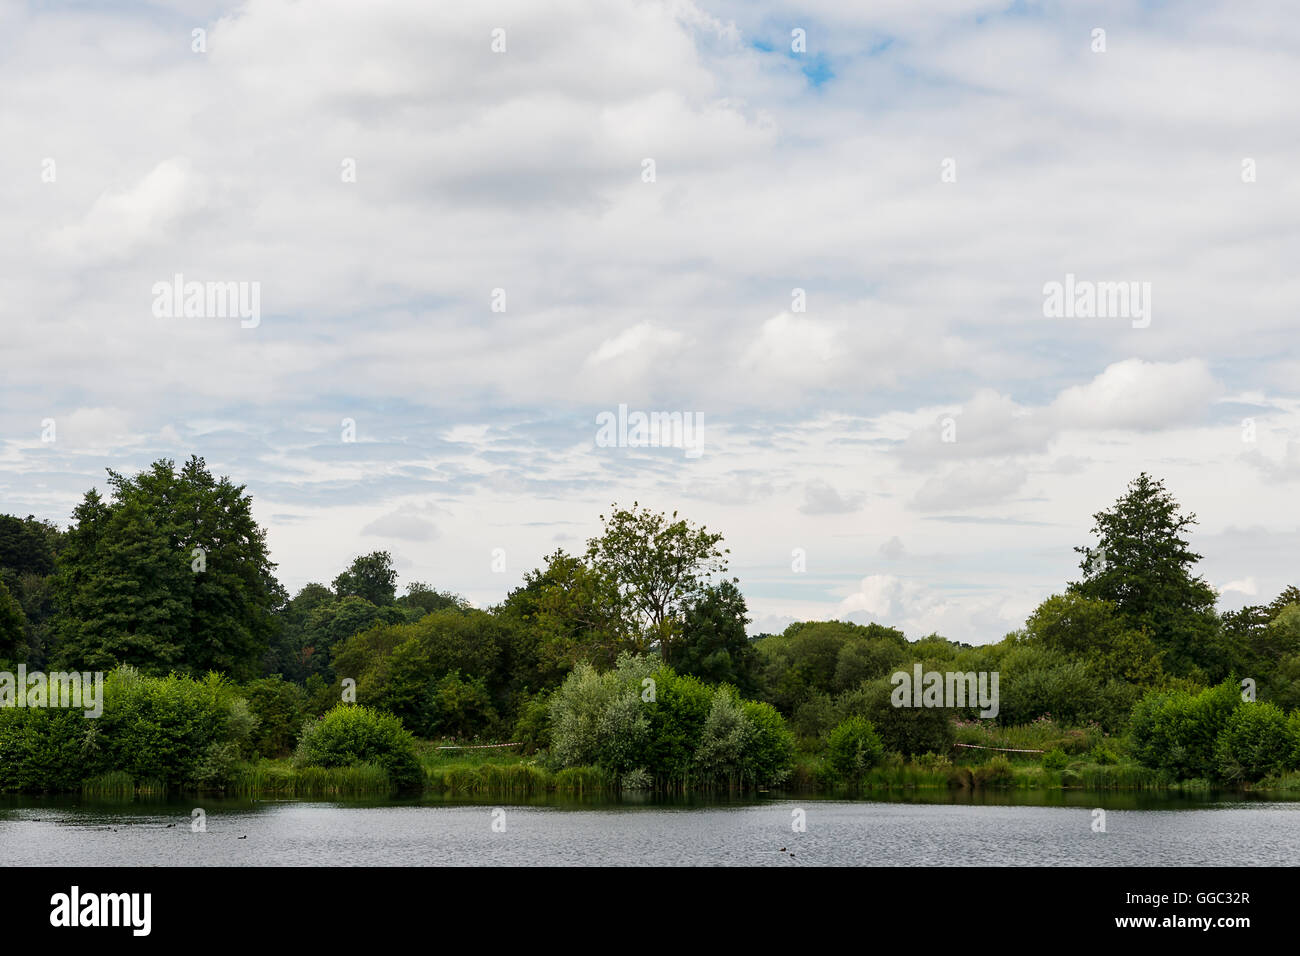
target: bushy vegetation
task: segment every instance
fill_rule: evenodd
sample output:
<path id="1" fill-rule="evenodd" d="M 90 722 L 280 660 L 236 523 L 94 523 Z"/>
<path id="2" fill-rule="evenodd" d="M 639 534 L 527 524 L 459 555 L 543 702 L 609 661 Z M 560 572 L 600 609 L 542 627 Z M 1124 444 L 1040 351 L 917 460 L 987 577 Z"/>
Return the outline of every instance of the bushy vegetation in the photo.
<path id="1" fill-rule="evenodd" d="M 1296 726 L 1274 703 L 1244 701 L 1238 685 L 1230 680 L 1195 694 L 1180 690 L 1151 693 L 1140 701 L 1134 712 L 1131 733 L 1133 753 L 1142 764 L 1177 780 L 1196 778 L 1232 783 L 1257 782 L 1269 776 L 1300 768 L 1300 738 L 1295 734 Z"/>
<path id="2" fill-rule="evenodd" d="M 464 598 L 416 580 L 402 590 L 388 551 L 359 555 L 327 583 L 309 583 L 292 597 L 279 586 L 246 490 L 193 458 L 179 466 L 164 459 L 132 478 L 109 471 L 109 497 L 88 491 L 67 530 L 34 518 L 0 517 L 0 668 L 113 669 L 102 720 L 60 710 L 0 709 L 0 788 L 9 790 L 164 789 L 265 786 L 293 790 L 386 786 L 411 789 L 424 780 L 411 750 L 414 737 L 451 744 L 515 742 L 540 772 L 588 786 L 667 790 L 819 785 L 856 780 L 869 787 L 943 780 L 954 786 L 1007 786 L 1006 762 L 1017 781 L 1074 787 L 1084 781 L 1201 781 L 1250 787 L 1290 779 L 1300 762 L 1300 589 L 1289 587 L 1269 603 L 1219 615 L 1187 537 L 1195 521 L 1152 476 L 1140 474 L 1112 507 L 1093 515 L 1094 542 L 1080 548 L 1080 577 L 1043 601 L 1019 629 L 990 644 L 969 647 L 932 634 L 913 639 L 885 624 L 808 620 L 750 639 L 746 598 L 728 571 L 722 536 L 676 515 L 614 505 L 582 552 L 555 551 L 494 608 L 473 609 Z M 981 714 L 981 704 L 896 707 L 891 675 L 922 672 L 1001 675 L 996 716 Z M 502 775 L 473 766 L 430 770 L 429 783 L 445 790 L 539 787 L 532 770 Z M 1237 676 L 1254 680 L 1259 701 L 1242 701 Z"/>
<path id="3" fill-rule="evenodd" d="M 231 779 L 239 762 L 248 755 L 248 743 L 255 721 L 237 687 L 215 673 L 200 680 L 177 676 L 148 678 L 127 667 L 109 673 L 104 684 L 103 716 L 86 719 L 82 711 L 53 708 L 0 708 L 0 789 L 11 791 L 64 791 L 80 789 L 84 781 L 114 770 L 138 781 L 150 781 L 169 789 L 220 787 Z"/>
<path id="4" fill-rule="evenodd" d="M 579 665 L 550 699 L 551 754 L 559 767 L 595 766 L 620 779 L 634 773 L 661 788 L 770 786 L 783 782 L 793 761 L 793 738 L 772 706 L 742 699 L 728 684 L 712 688 L 693 677 L 681 675 L 654 660 L 625 653 L 612 670 L 602 673 L 589 665 Z"/>
<path id="5" fill-rule="evenodd" d="M 832 772 L 839 781 L 851 783 L 857 782 L 867 770 L 877 764 L 884 754 L 884 745 L 870 722 L 860 717 L 850 717 L 834 728 L 829 735 L 827 750 L 827 761 Z"/>
<path id="6" fill-rule="evenodd" d="M 294 757 L 295 767 L 346 768 L 360 764 L 376 764 L 384 769 L 393 787 L 399 790 L 419 789 L 423 784 L 423 772 L 416 754 L 414 740 L 396 716 L 364 706 L 340 704 L 320 718 L 310 721 L 303 729 Z"/>

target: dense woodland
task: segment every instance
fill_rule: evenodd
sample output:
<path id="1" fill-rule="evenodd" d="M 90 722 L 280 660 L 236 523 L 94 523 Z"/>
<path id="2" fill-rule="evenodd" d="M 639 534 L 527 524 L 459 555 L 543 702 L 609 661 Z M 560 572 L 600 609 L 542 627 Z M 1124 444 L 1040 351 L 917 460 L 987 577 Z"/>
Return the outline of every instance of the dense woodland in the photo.
<path id="1" fill-rule="evenodd" d="M 222 787 L 249 767 L 282 757 L 297 767 L 376 766 L 397 789 L 422 786 L 421 740 L 518 742 L 529 762 L 554 770 L 592 768 L 615 788 L 761 787 L 787 785 L 857 785 L 881 768 L 924 767 L 960 784 L 1010 778 L 1007 760 L 977 747 L 1032 742 L 1062 786 L 1089 768 L 1131 764 L 1153 779 L 1241 784 L 1284 778 L 1300 767 L 1300 594 L 1293 586 L 1266 604 L 1221 614 L 1187 539 L 1195 520 L 1154 477 L 1141 473 L 1110 508 L 1094 515 L 1093 542 L 1079 547 L 1080 577 L 1043 601 L 1021 628 L 989 644 L 970 647 L 933 634 L 911 639 L 891 626 L 830 621 L 794 623 L 778 634 L 747 637 L 747 606 L 720 534 L 673 514 L 613 506 L 582 554 L 556 550 L 497 605 L 483 610 L 433 583 L 411 582 L 401 590 L 388 552 L 360 555 L 329 583 L 311 583 L 292 596 L 280 585 L 245 487 L 212 475 L 201 457 L 177 465 L 165 460 L 132 477 L 109 471 L 109 497 L 89 490 L 64 528 L 29 517 L 0 516 L 0 669 L 110 671 L 105 717 L 93 722 L 76 713 L 13 708 L 0 711 L 0 789 L 72 790 L 105 773 L 177 787 Z M 918 663 L 927 671 L 999 672 L 1000 704 L 996 720 L 980 720 L 977 707 L 911 710 L 892 705 L 890 675 Z"/>

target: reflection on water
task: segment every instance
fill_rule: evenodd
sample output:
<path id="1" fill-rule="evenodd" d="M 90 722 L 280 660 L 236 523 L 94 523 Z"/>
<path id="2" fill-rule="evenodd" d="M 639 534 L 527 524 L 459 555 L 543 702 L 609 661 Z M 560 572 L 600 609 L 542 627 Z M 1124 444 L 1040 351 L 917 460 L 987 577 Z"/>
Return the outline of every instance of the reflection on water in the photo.
<path id="1" fill-rule="evenodd" d="M 1293 865 L 1300 856 L 1300 802 L 1246 794 L 1050 791 L 971 792 L 910 791 L 855 801 L 774 794 L 734 801 L 640 796 L 502 800 L 428 797 L 409 800 L 273 801 L 203 798 L 119 802 L 73 798 L 0 798 L 0 857 L 8 865 L 555 865 L 578 864 L 627 865 Z M 204 810 L 206 832 L 192 832 L 191 810 Z M 1096 832 L 1097 808 L 1104 810 L 1105 832 Z M 792 823 L 802 814 L 806 831 L 794 832 Z"/>

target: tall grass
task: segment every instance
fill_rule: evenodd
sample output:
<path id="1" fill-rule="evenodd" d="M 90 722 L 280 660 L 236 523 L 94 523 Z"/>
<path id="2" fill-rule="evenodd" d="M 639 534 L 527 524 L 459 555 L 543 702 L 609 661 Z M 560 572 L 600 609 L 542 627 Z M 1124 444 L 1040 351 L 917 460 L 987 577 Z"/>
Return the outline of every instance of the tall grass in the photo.
<path id="1" fill-rule="evenodd" d="M 165 796 L 167 791 L 165 784 L 149 780 L 138 782 L 127 772 L 118 770 L 99 774 L 84 781 L 81 790 L 83 796 L 89 798 L 99 798 L 131 800 L 138 796 Z"/>
<path id="2" fill-rule="evenodd" d="M 320 796 L 332 795 L 343 796 L 387 794 L 393 789 L 387 772 L 380 765 L 368 764 L 329 768 L 312 766 L 296 768 L 284 763 L 262 761 L 256 764 L 245 764 L 238 768 L 226 792 L 237 795 Z"/>
<path id="3" fill-rule="evenodd" d="M 433 792 L 454 795 L 474 795 L 497 794 L 507 796 L 528 796 L 553 792 L 580 794 L 591 794 L 607 792 L 614 789 L 612 778 L 596 768 L 586 767 L 568 768 L 552 774 L 543 768 L 529 763 L 497 764 L 486 763 L 474 765 L 457 763 L 451 766 L 427 768 L 426 775 L 428 788 Z"/>

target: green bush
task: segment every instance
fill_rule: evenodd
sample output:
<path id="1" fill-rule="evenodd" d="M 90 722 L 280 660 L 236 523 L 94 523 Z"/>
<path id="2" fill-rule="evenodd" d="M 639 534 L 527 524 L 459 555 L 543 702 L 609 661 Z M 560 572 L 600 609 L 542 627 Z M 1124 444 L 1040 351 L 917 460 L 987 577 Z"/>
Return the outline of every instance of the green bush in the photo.
<path id="1" fill-rule="evenodd" d="M 696 750 L 695 758 L 703 776 L 707 779 L 718 781 L 739 782 L 745 775 L 748 744 L 754 729 L 746 716 L 737 693 L 730 686 L 720 686 L 714 693 L 709 714 L 705 721 Z"/>
<path id="2" fill-rule="evenodd" d="M 1104 766 L 1113 765 L 1119 763 L 1119 756 L 1111 749 L 1101 744 L 1096 744 L 1091 751 L 1089 751 L 1088 756 L 1092 763 Z"/>
<path id="3" fill-rule="evenodd" d="M 295 766 L 343 767 L 372 762 L 383 767 L 394 787 L 399 790 L 419 789 L 423 783 L 423 773 L 415 752 L 414 739 L 396 716 L 358 705 L 340 704 L 318 719 L 310 721 L 304 728 L 294 757 Z"/>
<path id="4" fill-rule="evenodd" d="M 1015 778 L 1010 761 L 1004 755 L 997 755 L 984 764 L 973 769 L 974 785 L 982 787 L 1002 788 L 1014 786 Z"/>
<path id="5" fill-rule="evenodd" d="M 249 682 L 244 689 L 250 710 L 257 722 L 250 739 L 250 748 L 263 756 L 282 756 L 291 753 L 296 744 L 301 727 L 307 716 L 308 695 L 302 687 L 276 676 Z"/>
<path id="6" fill-rule="evenodd" d="M 826 749 L 827 759 L 831 769 L 838 780 L 851 783 L 857 782 L 865 771 L 879 762 L 884 752 L 884 745 L 870 722 L 863 717 L 850 717 L 834 728 L 829 735 Z"/>
<path id="7" fill-rule="evenodd" d="M 164 678 L 144 677 L 131 668 L 121 668 L 107 675 L 103 689 L 103 714 L 97 718 L 86 718 L 82 709 L 44 708 L 0 708 L 0 791 L 67 791 L 80 789 L 84 781 L 110 773 L 123 774 L 137 782 L 150 781 L 169 790 L 221 786 L 229 780 L 235 765 L 245 754 L 256 720 L 236 687 L 215 673 L 199 680 L 174 675 Z"/>
<path id="8" fill-rule="evenodd" d="M 95 744 L 102 750 L 101 769 L 128 772 L 136 780 L 158 781 L 169 789 L 222 785 L 221 766 L 231 767 L 219 754 L 238 756 L 244 752 L 254 721 L 237 687 L 219 675 L 210 674 L 201 681 L 175 675 L 162 678 L 144 677 L 124 667 L 108 675 L 104 686 L 104 714 L 96 721 Z"/>
<path id="9" fill-rule="evenodd" d="M 1231 679 L 1194 695 L 1183 689 L 1152 692 L 1143 697 L 1134 709 L 1130 724 L 1131 749 L 1134 757 L 1143 765 L 1160 771 L 1175 780 L 1212 779 L 1219 775 L 1218 740 L 1232 715 L 1243 703 L 1238 686 Z"/>
<path id="10" fill-rule="evenodd" d="M 712 689 L 696 678 L 681 675 L 651 660 L 624 654 L 614 670 L 601 674 L 589 665 L 579 665 L 550 697 L 551 755 L 558 767 L 595 766 L 617 779 L 642 768 L 653 777 L 659 789 L 683 789 L 695 783 L 732 786 L 780 783 L 788 774 L 793 761 L 794 741 L 780 714 L 769 705 L 741 699 L 728 685 Z"/>
<path id="11" fill-rule="evenodd" d="M 776 786 L 786 781 L 794 765 L 794 738 L 780 713 L 769 703 L 745 700 L 742 705 L 745 714 L 753 729 L 746 748 L 746 764 L 748 777 L 757 784 Z"/>
<path id="12" fill-rule="evenodd" d="M 550 718 L 550 696 L 544 692 L 526 699 L 519 707 L 519 714 L 511 740 L 520 744 L 523 753 L 532 754 L 549 748 L 551 741 Z"/>
<path id="13" fill-rule="evenodd" d="M 951 711 L 945 708 L 923 707 L 895 707 L 891 700 L 893 687 L 889 679 L 885 678 L 863 684 L 852 703 L 846 704 L 851 713 L 869 719 L 887 749 L 909 756 L 919 755 L 927 752 L 948 753 L 953 749 L 955 734 Z"/>
<path id="14" fill-rule="evenodd" d="M 1256 782 L 1267 776 L 1293 768 L 1295 742 L 1285 715 L 1275 704 L 1264 702 L 1244 703 L 1231 714 L 1217 741 L 1216 748 L 1219 776 L 1229 782 Z"/>
<path id="15" fill-rule="evenodd" d="M 0 792 L 53 792 L 77 790 L 85 778 L 96 775 L 104 766 L 101 754 L 97 753 L 95 720 L 85 718 L 82 711 L 0 707 Z"/>
<path id="16" fill-rule="evenodd" d="M 1061 748 L 1054 748 L 1043 754 L 1041 761 L 1041 765 L 1044 769 L 1053 770 L 1062 770 L 1069 764 L 1069 756 Z"/>

